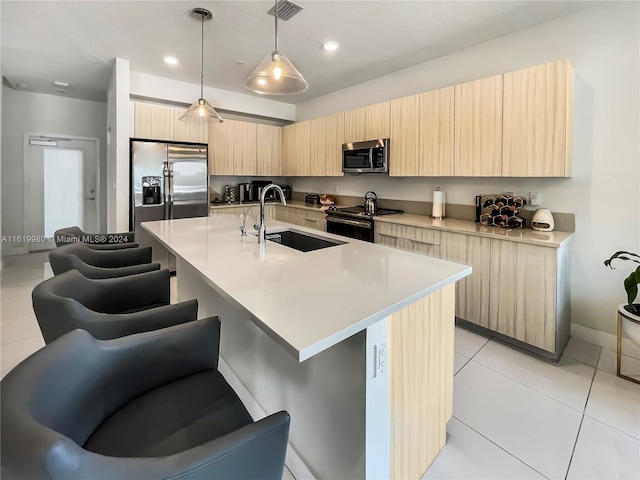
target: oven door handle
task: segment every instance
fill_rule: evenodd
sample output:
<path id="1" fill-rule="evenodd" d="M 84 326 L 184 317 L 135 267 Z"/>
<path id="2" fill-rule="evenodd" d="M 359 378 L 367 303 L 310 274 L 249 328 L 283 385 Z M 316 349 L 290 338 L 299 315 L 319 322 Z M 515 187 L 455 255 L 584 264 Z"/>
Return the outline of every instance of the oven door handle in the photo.
<path id="1" fill-rule="evenodd" d="M 372 226 L 370 222 L 366 222 L 362 221 L 346 219 L 338 217 L 328 217 L 327 220 L 329 222 L 340 223 L 348 225 L 361 227 L 369 229 L 371 229 Z"/>

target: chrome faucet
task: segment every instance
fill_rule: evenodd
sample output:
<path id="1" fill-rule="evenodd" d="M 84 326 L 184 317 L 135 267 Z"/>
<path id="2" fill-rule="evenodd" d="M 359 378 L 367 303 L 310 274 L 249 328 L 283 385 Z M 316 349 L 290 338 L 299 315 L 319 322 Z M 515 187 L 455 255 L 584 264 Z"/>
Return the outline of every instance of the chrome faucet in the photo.
<path id="1" fill-rule="evenodd" d="M 260 204 L 259 225 L 254 226 L 258 232 L 258 240 L 260 244 L 266 243 L 266 228 L 264 219 L 265 199 L 266 194 L 270 189 L 274 189 L 279 192 L 282 204 L 286 206 L 286 202 L 284 193 L 280 186 L 272 183 L 263 188 L 260 197 Z"/>
<path id="2" fill-rule="evenodd" d="M 246 221 L 248 217 L 251 212 L 253 207 L 252 206 L 248 208 L 248 210 L 241 215 L 242 220 L 242 224 L 239 228 L 241 232 L 241 236 L 245 237 L 247 236 L 246 229 Z"/>

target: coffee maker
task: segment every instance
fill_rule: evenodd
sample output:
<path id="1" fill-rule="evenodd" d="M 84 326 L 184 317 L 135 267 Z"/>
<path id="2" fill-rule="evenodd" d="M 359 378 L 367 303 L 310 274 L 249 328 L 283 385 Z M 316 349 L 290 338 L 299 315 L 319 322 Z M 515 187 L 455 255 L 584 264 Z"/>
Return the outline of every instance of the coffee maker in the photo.
<path id="1" fill-rule="evenodd" d="M 274 183 L 270 180 L 264 180 L 266 181 L 259 180 L 255 180 L 252 182 L 253 192 L 253 197 L 255 201 L 259 201 L 263 188 L 272 183 Z M 269 190 L 265 199 L 268 200 L 274 200 L 275 198 L 274 190 Z"/>

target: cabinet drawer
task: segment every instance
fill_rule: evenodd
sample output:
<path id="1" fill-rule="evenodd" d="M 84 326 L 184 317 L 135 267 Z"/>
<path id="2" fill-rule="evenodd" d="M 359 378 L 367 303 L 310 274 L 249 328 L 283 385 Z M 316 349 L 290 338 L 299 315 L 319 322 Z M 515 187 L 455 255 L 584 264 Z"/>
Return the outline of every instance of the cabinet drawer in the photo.
<path id="1" fill-rule="evenodd" d="M 317 221 L 324 221 L 325 217 L 324 212 L 307 210 L 305 209 L 293 209 L 294 215 L 297 218 L 306 220 Z"/>
<path id="2" fill-rule="evenodd" d="M 405 239 L 404 245 L 404 249 L 411 252 L 424 254 L 430 256 L 439 258 L 440 254 L 440 246 L 425 242 L 417 241 L 418 240 Z"/>
<path id="3" fill-rule="evenodd" d="M 404 238 L 434 245 L 440 245 L 440 230 L 433 230 L 419 227 L 381 222 L 376 222 L 375 227 L 376 233 L 392 236 Z"/>
<path id="4" fill-rule="evenodd" d="M 404 245 L 405 239 L 389 235 L 383 234 L 376 232 L 374 236 L 375 243 L 377 244 L 389 246 L 400 249 L 404 249 Z"/>

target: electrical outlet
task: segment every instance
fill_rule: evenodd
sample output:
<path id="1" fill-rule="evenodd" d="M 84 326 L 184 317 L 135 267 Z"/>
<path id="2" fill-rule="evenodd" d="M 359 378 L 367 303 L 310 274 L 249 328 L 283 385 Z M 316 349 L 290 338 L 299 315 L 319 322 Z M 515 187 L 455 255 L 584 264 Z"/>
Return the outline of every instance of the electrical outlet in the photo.
<path id="1" fill-rule="evenodd" d="M 374 362 L 375 368 L 374 377 L 380 376 L 386 372 L 387 366 L 387 339 L 375 345 L 374 350 Z"/>
<path id="2" fill-rule="evenodd" d="M 539 206 L 541 201 L 541 194 L 538 192 L 530 192 L 529 195 L 530 205 L 533 206 Z"/>

